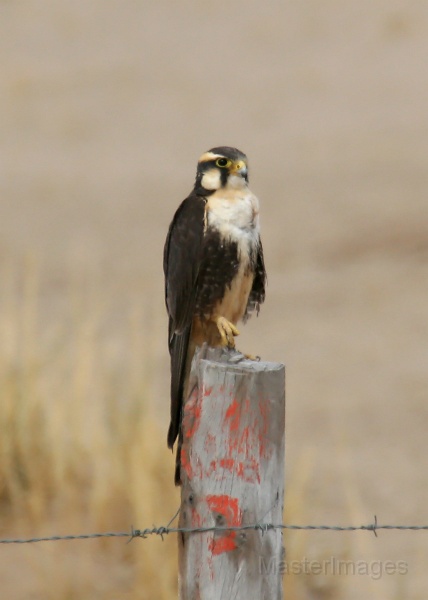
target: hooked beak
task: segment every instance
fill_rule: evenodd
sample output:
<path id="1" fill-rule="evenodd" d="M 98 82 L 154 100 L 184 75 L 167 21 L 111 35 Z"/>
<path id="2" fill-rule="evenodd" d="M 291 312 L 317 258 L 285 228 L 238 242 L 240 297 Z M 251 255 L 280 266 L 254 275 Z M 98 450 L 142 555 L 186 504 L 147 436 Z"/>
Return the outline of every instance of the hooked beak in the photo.
<path id="1" fill-rule="evenodd" d="M 247 180 L 247 172 L 248 172 L 246 163 L 243 161 L 238 161 L 236 162 L 235 162 L 230 170 L 231 173 L 242 177 Z"/>

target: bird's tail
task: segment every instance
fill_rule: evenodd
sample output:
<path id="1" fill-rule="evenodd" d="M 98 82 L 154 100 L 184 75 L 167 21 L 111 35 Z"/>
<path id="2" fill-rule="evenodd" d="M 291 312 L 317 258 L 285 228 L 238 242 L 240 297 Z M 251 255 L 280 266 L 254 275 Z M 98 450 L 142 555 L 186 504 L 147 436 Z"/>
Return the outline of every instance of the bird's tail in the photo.
<path id="1" fill-rule="evenodd" d="M 191 326 L 187 326 L 182 333 L 178 334 L 174 333 L 170 339 L 169 345 L 171 360 L 171 419 L 167 439 L 168 447 L 172 449 L 176 439 L 178 438 L 176 459 L 175 484 L 181 485 L 180 470 L 180 460 L 182 441 L 181 427 L 183 400 L 185 389 L 185 383 L 189 369 L 188 360 L 188 354 Z"/>
<path id="2" fill-rule="evenodd" d="M 176 454 L 175 469 L 174 482 L 176 486 L 180 486 L 182 484 L 181 477 L 181 460 L 182 438 L 182 432 L 180 427 L 180 430 L 177 443 Z"/>

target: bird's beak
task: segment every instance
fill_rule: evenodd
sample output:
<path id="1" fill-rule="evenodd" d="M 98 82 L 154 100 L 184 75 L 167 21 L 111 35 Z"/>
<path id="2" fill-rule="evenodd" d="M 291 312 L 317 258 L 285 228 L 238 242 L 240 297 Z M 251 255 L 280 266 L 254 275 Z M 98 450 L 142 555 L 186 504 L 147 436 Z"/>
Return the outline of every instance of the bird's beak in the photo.
<path id="1" fill-rule="evenodd" d="M 233 165 L 230 171 L 232 174 L 239 175 L 244 178 L 246 178 L 247 174 L 247 166 L 245 162 L 243 161 L 238 161 L 233 164 Z"/>

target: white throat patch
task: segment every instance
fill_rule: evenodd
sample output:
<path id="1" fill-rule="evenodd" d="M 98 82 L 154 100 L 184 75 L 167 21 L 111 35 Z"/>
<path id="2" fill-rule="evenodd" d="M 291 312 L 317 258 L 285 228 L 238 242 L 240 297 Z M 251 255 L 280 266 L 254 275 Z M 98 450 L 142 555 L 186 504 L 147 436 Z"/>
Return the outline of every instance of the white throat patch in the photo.
<path id="1" fill-rule="evenodd" d="M 234 174 L 230 174 L 227 181 L 227 188 L 238 190 L 243 190 L 241 189 L 247 188 L 247 182 L 244 178 L 239 175 Z"/>

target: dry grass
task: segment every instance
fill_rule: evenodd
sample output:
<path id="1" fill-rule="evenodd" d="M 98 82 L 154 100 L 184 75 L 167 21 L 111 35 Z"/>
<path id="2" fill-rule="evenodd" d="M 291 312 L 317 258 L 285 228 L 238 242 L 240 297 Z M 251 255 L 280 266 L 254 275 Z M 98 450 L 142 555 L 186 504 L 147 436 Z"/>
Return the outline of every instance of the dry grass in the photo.
<path id="1" fill-rule="evenodd" d="M 38 307 L 41 291 L 39 268 L 33 263 L 27 263 L 23 273 L 3 268 L 1 304 L 0 393 L 2 398 L 0 416 L 0 494 L 3 535 L 31 535 L 119 530 L 165 522 L 176 510 L 179 499 L 172 486 L 172 460 L 164 445 L 164 430 L 159 426 L 148 398 L 145 366 L 144 313 L 128 306 L 128 327 L 113 345 L 105 333 L 111 313 L 93 290 L 71 290 L 63 308 L 52 315 L 44 315 Z M 33 598 L 114 598 L 120 590 L 121 597 L 144 598 L 172 598 L 176 589 L 175 542 L 172 536 L 163 542 L 159 539 L 139 540 L 127 545 L 121 540 L 46 544 L 23 549 L 19 555 L 19 569 L 14 570 L 17 552 L 11 551 L 7 597 L 27 598 L 30 589 Z M 18 578 L 18 572 L 25 572 L 25 579 Z M 5 549 L 2 561 L 9 561 Z"/>

